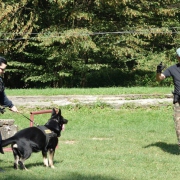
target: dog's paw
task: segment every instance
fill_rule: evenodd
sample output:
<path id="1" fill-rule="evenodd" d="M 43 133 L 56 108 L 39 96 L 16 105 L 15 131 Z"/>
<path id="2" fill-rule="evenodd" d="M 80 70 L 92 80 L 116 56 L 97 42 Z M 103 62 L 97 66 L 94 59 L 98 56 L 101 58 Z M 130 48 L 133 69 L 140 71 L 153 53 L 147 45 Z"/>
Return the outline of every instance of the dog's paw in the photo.
<path id="1" fill-rule="evenodd" d="M 14 163 L 14 167 L 13 165 L 14 169 L 18 170 L 16 169 L 18 169 L 18 164 Z"/>

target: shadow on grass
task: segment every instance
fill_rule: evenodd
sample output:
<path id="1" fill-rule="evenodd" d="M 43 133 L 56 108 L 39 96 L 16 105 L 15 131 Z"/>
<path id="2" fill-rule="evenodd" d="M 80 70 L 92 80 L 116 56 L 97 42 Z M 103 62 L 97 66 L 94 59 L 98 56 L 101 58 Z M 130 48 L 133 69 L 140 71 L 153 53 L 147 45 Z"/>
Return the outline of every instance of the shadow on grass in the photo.
<path id="1" fill-rule="evenodd" d="M 26 162 L 25 161 L 25 165 L 27 169 L 31 169 L 31 168 L 36 166 L 40 166 L 45 168 L 45 165 L 44 167 L 43 162 L 30 163 Z M 60 161 L 53 161 L 55 167 L 59 166 L 58 165 L 58 163 L 62 163 L 63 161 L 64 160 Z"/>
<path id="2" fill-rule="evenodd" d="M 27 170 L 29 171 L 23 170 L 19 170 L 21 169 L 15 170 L 13 169 L 13 165 L 12 163 L 12 167 L 8 166 L 3 166 L 2 170 L 0 167 L 0 179 L 5 180 L 9 179 L 18 180 L 25 180 L 23 179 L 30 180 L 50 180 L 48 179 L 55 180 L 82 180 L 116 180 L 118 179 L 110 176 L 111 175 L 107 176 L 99 174 L 85 174 L 77 172 L 68 172 L 62 175 L 61 172 L 54 171 L 54 169 L 49 170 L 55 173 L 52 174 L 52 175 L 51 179 L 48 174 L 49 171 L 46 171 L 46 174 L 43 170 L 44 175 L 40 174 L 39 174 L 37 178 L 37 174 L 40 172 L 36 172 L 34 169 L 33 171 L 29 168 L 35 165 L 37 170 L 38 168 L 38 166 L 42 166 L 42 163 L 35 163 L 33 164 L 29 164 L 25 166 L 30 169 Z M 118 180 L 129 180 L 129 179 L 121 177 L 119 177 Z M 0 160 L 0 164 L 5 162 L 4 161 L 4 160 Z M 47 172 L 47 177 L 45 177 L 46 175 Z M 13 173 L 14 172 L 16 173 Z"/>
<path id="3" fill-rule="evenodd" d="M 46 168 L 43 164 L 43 162 L 29 163 L 25 162 L 25 167 L 29 170 L 33 167 L 38 167 L 38 166 Z M 12 161 L 12 165 L 8 166 L 10 165 L 6 166 L 3 165 L 3 168 L 13 168 L 11 169 L 16 171 L 14 168 L 14 164 Z M 58 163 L 62 163 L 63 161 L 58 162 L 60 161 L 57 162 L 57 161 L 54 161 L 54 166 L 56 167 L 57 166 L 56 162 Z M 3 163 L 7 163 L 3 160 L 0 160 L 0 164 Z M 18 170 L 23 170 L 19 167 L 21 166 L 18 166 Z M 1 166 L 0 168 L 1 170 Z"/>
<path id="4" fill-rule="evenodd" d="M 110 177 L 98 176 L 94 176 L 90 175 L 87 177 L 88 176 L 84 176 L 80 174 L 73 174 L 71 175 L 70 175 L 67 177 L 60 178 L 60 176 L 57 176 L 57 179 L 62 180 L 116 180 L 118 179 L 115 179 Z M 19 174 L 18 180 L 24 180 L 24 178 L 26 178 L 28 180 L 32 180 L 32 178 L 28 179 L 30 178 L 23 177 L 22 178 Z M 12 176 L 6 176 L 6 179 L 11 179 L 15 177 Z M 33 176 L 33 180 L 44 180 L 46 179 L 34 178 Z M 123 179 L 119 178 L 118 180 L 127 180 L 128 179 L 121 178 Z"/>
<path id="5" fill-rule="evenodd" d="M 175 155 L 179 155 L 180 154 L 180 150 L 177 144 L 168 144 L 164 142 L 158 142 L 151 144 L 144 147 L 144 148 L 148 148 L 154 146 L 158 147 L 164 151 L 165 152 Z"/>
<path id="6" fill-rule="evenodd" d="M 23 179 L 30 180 L 47 180 L 45 179 L 50 180 L 48 179 L 54 180 L 58 180 L 56 179 L 61 180 L 117 180 L 117 178 L 109 177 L 111 176 L 96 175 L 86 174 L 86 175 L 78 173 L 72 172 L 68 173 L 68 175 L 63 175 L 63 178 L 59 172 L 57 175 L 53 175 L 53 177 L 51 178 L 47 176 L 47 178 L 43 177 L 44 178 L 41 178 L 41 174 L 38 178 L 36 175 L 36 177 L 32 174 L 33 175 L 29 176 L 29 170 L 26 175 L 25 175 L 21 173 L 14 175 L 10 175 L 5 172 L 7 172 L 6 170 L 1 172 L 0 171 L 0 176 L 4 174 L 5 174 L 5 178 L 0 178 L 0 179 L 5 180 L 9 179 L 20 180 L 25 180 Z M 118 180 L 127 180 L 129 179 L 119 177 Z M 16 171 L 18 170 L 13 170 Z"/>

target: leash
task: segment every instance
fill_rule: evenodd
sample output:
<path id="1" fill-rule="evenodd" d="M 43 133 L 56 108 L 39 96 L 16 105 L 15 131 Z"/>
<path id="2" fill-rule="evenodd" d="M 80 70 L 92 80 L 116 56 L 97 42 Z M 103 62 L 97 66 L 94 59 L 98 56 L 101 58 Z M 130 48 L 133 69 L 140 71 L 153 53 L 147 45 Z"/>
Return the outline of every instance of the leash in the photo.
<path id="1" fill-rule="evenodd" d="M 37 124 L 29 118 L 22 113 L 20 112 L 16 112 L 20 114 L 27 119 L 37 126 L 40 126 Z M 3 106 L 3 108 L 0 107 L 0 113 L 2 113 L 2 115 L 5 111 L 5 109 L 7 109 L 11 111 L 9 108 Z"/>
<path id="2" fill-rule="evenodd" d="M 37 126 L 40 126 L 37 124 L 29 118 L 23 114 L 19 112 L 17 112 L 27 119 L 33 123 Z"/>

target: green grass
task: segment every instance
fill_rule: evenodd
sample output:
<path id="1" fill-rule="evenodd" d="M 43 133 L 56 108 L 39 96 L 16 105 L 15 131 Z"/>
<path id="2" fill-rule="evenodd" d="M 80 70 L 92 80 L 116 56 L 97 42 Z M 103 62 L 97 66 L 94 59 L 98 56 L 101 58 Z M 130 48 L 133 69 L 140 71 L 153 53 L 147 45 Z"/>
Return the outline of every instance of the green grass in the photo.
<path id="1" fill-rule="evenodd" d="M 10 96 L 19 95 L 46 95 L 50 96 L 55 95 L 112 95 L 131 94 L 171 94 L 171 92 L 173 89 L 173 87 L 112 87 L 108 88 L 54 88 L 36 89 L 6 89 L 6 94 Z"/>
<path id="2" fill-rule="evenodd" d="M 56 169 L 44 168 L 42 162 L 41 153 L 34 153 L 25 163 L 29 171 L 14 170 L 12 167 L 13 163 L 13 157 L 11 152 L 6 152 L 5 155 L 1 155 L 0 162 L 0 167 L 4 168 L 5 172 L 0 174 L 0 179 L 4 180 L 7 179 L 22 180 L 26 179 L 41 180 L 48 179 L 71 180 L 157 180 L 168 179 L 175 180 L 179 179 L 179 171 L 180 167 L 179 158 L 179 154 L 172 115 L 172 106 L 161 107 L 141 108 L 129 109 L 131 108 L 114 109 L 106 107 L 104 108 L 100 107 L 81 106 L 83 107 L 61 107 L 63 116 L 69 120 L 65 130 L 63 131 L 59 140 L 59 145 L 56 151 L 55 158 L 55 163 Z M 22 128 L 29 126 L 29 121 L 20 115 L 9 112 L 4 113 L 1 118 L 13 118 L 16 120 L 16 124 Z M 34 118 L 36 122 L 44 124 L 51 114 L 45 114 L 43 115 L 38 115 Z M 26 111 L 25 115 L 30 116 Z"/>

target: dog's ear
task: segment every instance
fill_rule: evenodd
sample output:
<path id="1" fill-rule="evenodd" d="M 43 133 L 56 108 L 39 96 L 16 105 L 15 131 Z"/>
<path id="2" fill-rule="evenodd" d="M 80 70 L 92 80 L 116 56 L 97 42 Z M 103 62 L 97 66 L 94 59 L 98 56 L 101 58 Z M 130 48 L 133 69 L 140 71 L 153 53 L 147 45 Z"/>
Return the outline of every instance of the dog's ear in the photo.
<path id="1" fill-rule="evenodd" d="M 56 115 L 56 111 L 54 107 L 52 110 L 51 118 L 52 117 L 55 115 Z"/>
<path id="2" fill-rule="evenodd" d="M 59 109 L 59 113 L 58 111 L 59 116 L 61 116 L 61 109 Z"/>

